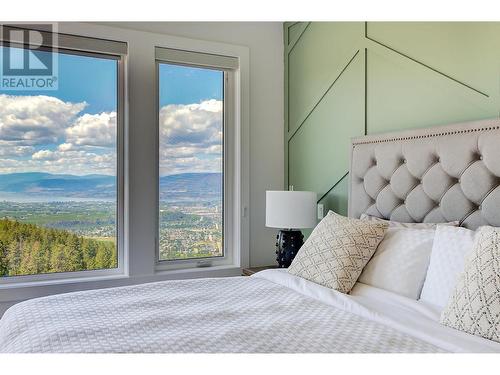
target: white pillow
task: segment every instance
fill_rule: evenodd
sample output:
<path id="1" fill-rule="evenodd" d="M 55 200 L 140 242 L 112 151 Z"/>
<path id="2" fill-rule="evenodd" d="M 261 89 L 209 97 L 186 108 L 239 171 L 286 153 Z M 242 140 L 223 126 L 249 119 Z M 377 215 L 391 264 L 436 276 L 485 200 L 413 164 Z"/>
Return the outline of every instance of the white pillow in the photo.
<path id="1" fill-rule="evenodd" d="M 424 229 L 389 227 L 384 238 L 377 248 L 375 253 L 364 269 L 358 281 L 370 285 L 383 289 L 417 300 L 420 294 L 425 278 L 427 269 L 429 262 L 435 230 L 433 229 Z"/>
<path id="2" fill-rule="evenodd" d="M 465 256 L 472 249 L 475 232 L 466 228 L 443 226 L 439 225 L 436 230 L 429 266 L 420 298 L 421 301 L 432 304 L 441 308 L 444 308 L 448 301 L 451 294 L 455 287 L 458 277 L 464 268 Z"/>
<path id="3" fill-rule="evenodd" d="M 435 229 L 438 225 L 455 226 L 459 226 L 459 221 L 455 221 L 443 223 L 426 223 L 400 222 L 388 220 L 373 216 L 363 213 L 360 217 L 361 220 L 375 221 L 384 222 L 388 223 L 389 227 L 407 228 L 422 229 Z"/>

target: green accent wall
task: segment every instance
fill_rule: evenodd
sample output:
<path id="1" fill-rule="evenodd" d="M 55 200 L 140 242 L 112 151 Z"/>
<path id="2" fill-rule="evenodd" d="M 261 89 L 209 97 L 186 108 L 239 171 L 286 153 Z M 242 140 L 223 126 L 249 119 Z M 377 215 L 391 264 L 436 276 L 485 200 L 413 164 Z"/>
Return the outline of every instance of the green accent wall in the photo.
<path id="1" fill-rule="evenodd" d="M 500 23 L 469 22 L 296 22 L 284 24 L 285 66 L 285 188 L 293 184 L 295 190 L 309 190 L 317 192 L 319 203 L 325 204 L 325 212 L 330 209 L 343 214 L 347 214 L 347 179 L 350 138 L 359 135 L 439 125 L 455 122 L 498 117 L 500 112 L 500 46 Z"/>

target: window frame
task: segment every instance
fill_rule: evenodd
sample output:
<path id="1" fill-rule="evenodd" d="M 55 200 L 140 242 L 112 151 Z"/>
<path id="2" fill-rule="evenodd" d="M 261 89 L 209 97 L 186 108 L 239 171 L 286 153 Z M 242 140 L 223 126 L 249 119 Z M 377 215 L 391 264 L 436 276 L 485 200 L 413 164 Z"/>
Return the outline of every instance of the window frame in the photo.
<path id="1" fill-rule="evenodd" d="M 155 84 L 156 140 L 155 161 L 156 179 L 155 186 L 156 190 L 155 199 L 155 267 L 156 271 L 187 269 L 198 267 L 225 266 L 234 264 L 236 259 L 234 242 L 235 222 L 235 198 L 234 194 L 235 186 L 234 182 L 236 165 L 234 164 L 236 151 L 234 146 L 236 137 L 235 127 L 236 115 L 236 73 L 239 68 L 239 61 L 237 57 L 219 55 L 208 53 L 176 49 L 156 46 L 155 51 Z M 159 103 L 160 87 L 160 81 L 159 70 L 160 64 L 166 64 L 207 69 L 212 69 L 223 72 L 223 143 L 222 162 L 223 184 L 222 189 L 223 197 L 222 238 L 223 256 L 183 259 L 169 259 L 161 260 L 159 251 L 160 229 L 159 211 L 160 207 L 159 187 L 160 179 L 159 167 L 160 163 L 160 128 L 159 119 L 160 107 Z"/>
<path id="2" fill-rule="evenodd" d="M 0 290 L 24 286 L 34 286 L 65 282 L 69 283 L 89 280 L 123 277 L 127 277 L 129 268 L 128 255 L 128 234 L 126 229 L 128 225 L 127 185 L 128 177 L 126 172 L 128 163 L 127 146 L 128 113 L 127 108 L 127 81 L 126 77 L 128 53 L 128 43 L 124 42 L 55 32 L 51 33 L 42 29 L 17 27 L 21 30 L 35 30 L 43 34 L 52 34 L 56 42 L 52 45 L 41 46 L 53 48 L 53 52 L 91 57 L 114 59 L 117 63 L 117 96 L 116 175 L 117 194 L 116 201 L 116 236 L 117 268 L 64 272 L 60 272 L 29 275 L 21 275 L 0 277 Z M 16 41 L 6 41 L 0 38 L 0 45 L 26 48 L 23 43 Z"/>

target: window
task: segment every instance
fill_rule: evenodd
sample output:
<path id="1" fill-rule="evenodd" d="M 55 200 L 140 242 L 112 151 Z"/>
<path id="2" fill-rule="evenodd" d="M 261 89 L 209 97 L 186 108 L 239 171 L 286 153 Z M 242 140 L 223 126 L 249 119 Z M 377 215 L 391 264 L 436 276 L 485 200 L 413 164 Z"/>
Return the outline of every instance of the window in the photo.
<path id="1" fill-rule="evenodd" d="M 122 237 L 122 188 L 123 78 L 123 61 L 127 44 L 65 35 L 60 35 L 58 50 L 38 51 L 38 60 L 44 62 L 44 54 L 51 54 L 51 59 L 57 59 L 57 88 L 29 87 L 1 87 L 0 92 L 0 274 L 2 281 L 20 276 L 50 276 L 56 274 L 96 272 L 118 272 L 123 266 Z M 19 44 L 4 40 L 0 47 L 2 55 L 21 56 L 31 47 L 25 43 Z"/>
<path id="2" fill-rule="evenodd" d="M 158 154 L 159 170 L 158 197 L 158 261 L 194 260 L 207 259 L 228 258 L 225 245 L 229 222 L 226 208 L 230 206 L 230 186 L 228 178 L 228 164 L 226 158 L 228 147 L 224 141 L 231 130 L 231 104 L 233 72 L 239 62 L 236 58 L 161 48 L 156 48 L 158 83 L 158 117 L 159 131 Z"/>

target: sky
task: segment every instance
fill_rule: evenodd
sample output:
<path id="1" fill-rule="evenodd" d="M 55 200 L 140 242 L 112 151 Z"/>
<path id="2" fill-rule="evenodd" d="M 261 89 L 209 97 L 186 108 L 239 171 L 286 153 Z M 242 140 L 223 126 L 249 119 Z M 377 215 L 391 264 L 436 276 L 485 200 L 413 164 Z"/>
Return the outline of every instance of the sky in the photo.
<path id="1" fill-rule="evenodd" d="M 159 96 L 160 112 L 159 116 L 160 128 L 160 176 L 189 172 L 218 172 L 222 171 L 223 75 L 221 71 L 168 64 L 159 64 Z"/>
<path id="2" fill-rule="evenodd" d="M 0 173 L 31 172 L 65 173 L 78 175 L 95 174 L 116 175 L 116 152 L 117 60 L 80 56 L 60 53 L 58 63 L 58 89 L 53 91 L 10 91 L 0 90 Z M 160 176 L 189 172 L 220 172 L 222 163 L 222 121 L 223 73 L 219 71 L 165 64 L 159 66 L 160 142 Z"/>

